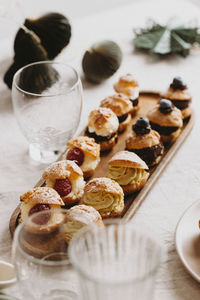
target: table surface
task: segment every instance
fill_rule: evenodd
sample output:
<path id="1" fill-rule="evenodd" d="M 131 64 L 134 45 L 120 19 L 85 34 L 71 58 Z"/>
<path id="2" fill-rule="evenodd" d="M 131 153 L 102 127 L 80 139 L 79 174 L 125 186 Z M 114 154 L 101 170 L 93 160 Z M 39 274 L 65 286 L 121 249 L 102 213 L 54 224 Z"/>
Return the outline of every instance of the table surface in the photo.
<path id="1" fill-rule="evenodd" d="M 131 222 L 143 228 L 162 243 L 167 252 L 166 258 L 160 269 L 156 282 L 154 300 L 182 300 L 199 299 L 200 291 L 199 284 L 194 281 L 183 267 L 175 251 L 174 236 L 175 227 L 184 210 L 192 203 L 199 199 L 200 183 L 199 185 L 200 160 L 199 149 L 200 145 L 199 132 L 200 123 L 199 118 L 200 111 L 199 92 L 200 64 L 200 52 L 196 49 L 192 50 L 190 56 L 185 59 L 181 57 L 170 57 L 166 59 L 160 60 L 138 52 L 134 52 L 132 43 L 133 35 L 132 29 L 144 25 L 147 18 L 151 18 L 164 22 L 171 17 L 176 16 L 185 21 L 200 17 L 200 9 L 193 2 L 178 1 L 142 1 L 103 11 L 99 13 L 72 20 L 73 34 L 69 47 L 58 57 L 56 61 L 63 61 L 72 65 L 77 68 L 81 75 L 84 89 L 84 101 L 82 117 L 79 130 L 86 125 L 88 113 L 97 106 L 104 97 L 113 93 L 112 84 L 124 73 L 132 73 L 138 80 L 142 89 L 151 89 L 162 90 L 166 89 L 172 78 L 178 75 L 182 76 L 188 84 L 193 95 L 193 105 L 195 112 L 195 125 L 192 132 L 168 166 L 155 185 Z M 0 143 L 1 147 L 0 164 L 1 175 L 0 186 L 0 228 L 0 247 L 11 243 L 8 228 L 8 224 L 11 213 L 18 203 L 20 194 L 33 187 L 40 177 L 45 166 L 31 163 L 28 157 L 27 150 L 28 145 L 21 133 L 13 113 L 10 92 L 0 79 L 0 90 L 1 94 L 0 105 Z M 82 76 L 81 65 L 81 59 L 84 52 L 92 43 L 105 39 L 111 39 L 117 42 L 122 49 L 124 56 L 121 67 L 115 75 L 101 85 L 93 85 L 86 82 Z M 0 55 L 0 77 L 2 78 L 11 61 L 13 36 L 9 36 L 1 40 Z M 11 292 L 16 287 L 12 287 L 7 291 Z M 63 7 L 63 13 L 67 13 Z"/>

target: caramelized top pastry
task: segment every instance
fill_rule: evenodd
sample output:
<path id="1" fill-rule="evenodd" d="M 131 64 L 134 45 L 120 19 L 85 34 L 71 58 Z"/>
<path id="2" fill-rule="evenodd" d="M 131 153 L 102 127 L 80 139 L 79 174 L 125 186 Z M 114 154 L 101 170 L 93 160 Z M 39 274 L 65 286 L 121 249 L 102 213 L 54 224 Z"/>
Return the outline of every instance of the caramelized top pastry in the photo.
<path id="1" fill-rule="evenodd" d="M 92 206 L 97 210 L 98 210 L 101 215 L 103 218 L 108 217 L 119 215 L 122 211 L 124 207 L 124 196 L 123 191 L 119 184 L 111 179 L 102 177 L 103 178 L 94 178 L 87 183 L 85 187 L 83 199 L 83 203 L 87 205 Z"/>
<path id="2" fill-rule="evenodd" d="M 94 133 L 99 136 L 108 136 L 118 131 L 119 122 L 118 119 L 116 115 L 112 110 L 108 108 L 100 107 L 101 108 L 91 111 L 91 112 L 89 116 L 88 126 L 88 130 L 90 133 Z"/>
<path id="3" fill-rule="evenodd" d="M 69 209 L 66 213 L 65 220 L 64 229 L 65 237 L 68 244 L 72 238 L 79 230 L 85 226 L 92 224 L 95 225 L 102 227 L 104 226 L 103 223 L 101 216 L 97 210 L 90 206 L 84 205 L 76 205 Z"/>
<path id="4" fill-rule="evenodd" d="M 50 213 L 50 210 L 60 208 L 64 203 L 58 193 L 54 189 L 47 187 L 37 187 L 32 189 L 20 196 L 20 200 L 22 201 L 20 208 L 20 218 L 19 222 L 23 221 L 29 216 L 41 211 L 47 211 L 41 216 L 37 216 L 31 220 L 37 228 L 37 232 L 41 232 L 39 233 L 50 231 L 58 224 L 63 220 L 62 214 L 58 214 Z"/>
<path id="5" fill-rule="evenodd" d="M 122 94 L 117 94 L 110 96 L 106 98 L 101 102 L 100 107 L 106 107 L 111 109 L 118 117 L 125 114 L 129 113 L 132 109 L 132 104 L 128 97 Z"/>
<path id="6" fill-rule="evenodd" d="M 85 183 L 83 179 L 83 173 L 79 166 L 73 161 L 67 160 L 62 160 L 64 161 L 59 161 L 52 164 L 48 167 L 47 167 L 42 176 L 45 181 L 46 181 L 46 185 L 55 189 L 59 194 L 62 198 L 65 203 L 68 204 L 75 202 L 81 198 L 83 194 L 83 190 L 85 185 Z"/>
<path id="7" fill-rule="evenodd" d="M 94 139 L 86 136 L 79 136 L 68 141 L 67 143 L 68 149 L 66 155 L 65 153 L 65 158 L 69 160 L 73 160 L 79 165 L 83 172 L 86 172 L 90 170 L 94 170 L 97 166 L 100 161 L 100 144 L 96 143 Z"/>
<path id="8" fill-rule="evenodd" d="M 120 78 L 117 83 L 114 84 L 114 88 L 116 92 L 125 94 L 126 95 L 130 98 L 130 97 L 134 99 L 139 97 L 139 87 L 138 83 L 135 79 L 131 74 L 127 74 L 121 77 Z"/>

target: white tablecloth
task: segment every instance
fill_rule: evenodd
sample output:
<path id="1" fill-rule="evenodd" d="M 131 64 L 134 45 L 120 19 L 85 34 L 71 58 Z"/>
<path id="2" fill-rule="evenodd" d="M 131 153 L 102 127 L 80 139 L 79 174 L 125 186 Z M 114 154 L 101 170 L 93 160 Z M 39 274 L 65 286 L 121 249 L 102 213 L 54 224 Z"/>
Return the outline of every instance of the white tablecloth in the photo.
<path id="1" fill-rule="evenodd" d="M 192 50 L 189 58 L 176 57 L 160 60 L 138 52 L 134 52 L 132 44 L 133 34 L 132 29 L 145 24 L 145 20 L 149 17 L 164 22 L 173 16 L 178 16 L 185 21 L 200 17 L 200 11 L 194 4 L 171 0 L 171 1 L 139 1 L 132 4 L 87 17 L 72 20 L 73 30 L 73 35 L 70 45 L 56 60 L 69 63 L 78 69 L 82 77 L 81 64 L 81 58 L 86 48 L 96 41 L 104 39 L 113 39 L 121 46 L 124 56 L 123 62 L 118 72 L 110 79 L 99 85 L 88 84 L 83 78 L 84 96 L 84 104 L 80 130 L 86 124 L 89 111 L 97 106 L 100 101 L 106 96 L 113 93 L 112 85 L 120 75 L 129 72 L 134 74 L 140 83 L 142 89 L 165 89 L 173 77 L 179 75 L 183 77 L 188 84 L 193 94 L 193 106 L 195 110 L 196 122 L 192 132 L 151 191 L 132 221 L 146 229 L 150 235 L 156 236 L 158 240 L 162 243 L 167 251 L 167 257 L 160 270 L 155 287 L 155 300 L 167 300 L 171 299 L 178 300 L 196 300 L 200 298 L 200 287 L 190 276 L 182 265 L 175 251 L 174 238 L 175 226 L 183 211 L 193 202 L 199 198 L 200 184 L 200 158 L 199 151 L 200 147 L 199 130 L 200 124 L 199 120 L 200 114 L 199 89 L 200 67 L 200 50 Z M 19 194 L 33 187 L 40 177 L 44 167 L 30 162 L 27 153 L 27 143 L 20 131 L 12 111 L 11 93 L 1 80 L 0 85 L 0 147 L 1 151 L 0 160 L 1 179 L 0 184 L 0 204 L 2 217 L 0 217 L 1 236 L 0 238 L 1 244 L 10 243 L 8 228 L 8 223 L 10 215 L 17 204 Z M 11 61 L 13 37 L 9 37 L 8 32 L 8 38 L 0 41 L 0 76 L 2 77 Z M 67 9 L 63 7 L 63 13 L 67 13 Z"/>

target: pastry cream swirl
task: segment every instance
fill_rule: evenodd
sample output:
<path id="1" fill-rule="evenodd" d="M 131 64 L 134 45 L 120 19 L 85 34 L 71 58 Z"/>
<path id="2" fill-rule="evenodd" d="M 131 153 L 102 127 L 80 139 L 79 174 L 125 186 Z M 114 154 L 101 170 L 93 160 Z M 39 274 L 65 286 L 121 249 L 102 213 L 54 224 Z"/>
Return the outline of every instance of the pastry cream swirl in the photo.
<path id="1" fill-rule="evenodd" d="M 140 168 L 122 167 L 114 166 L 110 166 L 108 172 L 107 177 L 116 181 L 121 185 L 135 184 L 136 183 L 140 181 L 146 172 L 145 170 Z"/>
<path id="2" fill-rule="evenodd" d="M 106 192 L 106 193 L 103 191 L 99 191 L 101 192 L 91 192 L 87 194 L 87 197 L 84 197 L 84 204 L 91 206 L 92 206 L 97 210 L 98 210 L 100 214 L 103 213 L 114 211 L 121 205 L 121 195 L 113 194 Z"/>

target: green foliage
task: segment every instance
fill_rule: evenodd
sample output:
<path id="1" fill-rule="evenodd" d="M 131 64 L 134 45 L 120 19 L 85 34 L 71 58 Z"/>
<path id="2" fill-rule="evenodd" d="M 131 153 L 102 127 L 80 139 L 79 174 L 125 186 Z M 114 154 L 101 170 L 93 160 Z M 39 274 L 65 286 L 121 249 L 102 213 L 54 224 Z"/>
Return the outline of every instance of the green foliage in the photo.
<path id="1" fill-rule="evenodd" d="M 156 54 L 162 57 L 171 54 L 177 54 L 185 57 L 189 54 L 191 46 L 196 43 L 200 45 L 200 39 L 199 28 L 197 27 L 183 26 L 173 27 L 169 25 L 163 26 L 152 21 L 150 26 L 147 28 L 142 28 L 134 30 L 135 36 L 134 40 L 133 40 L 135 48 L 147 51 L 151 54 Z"/>

